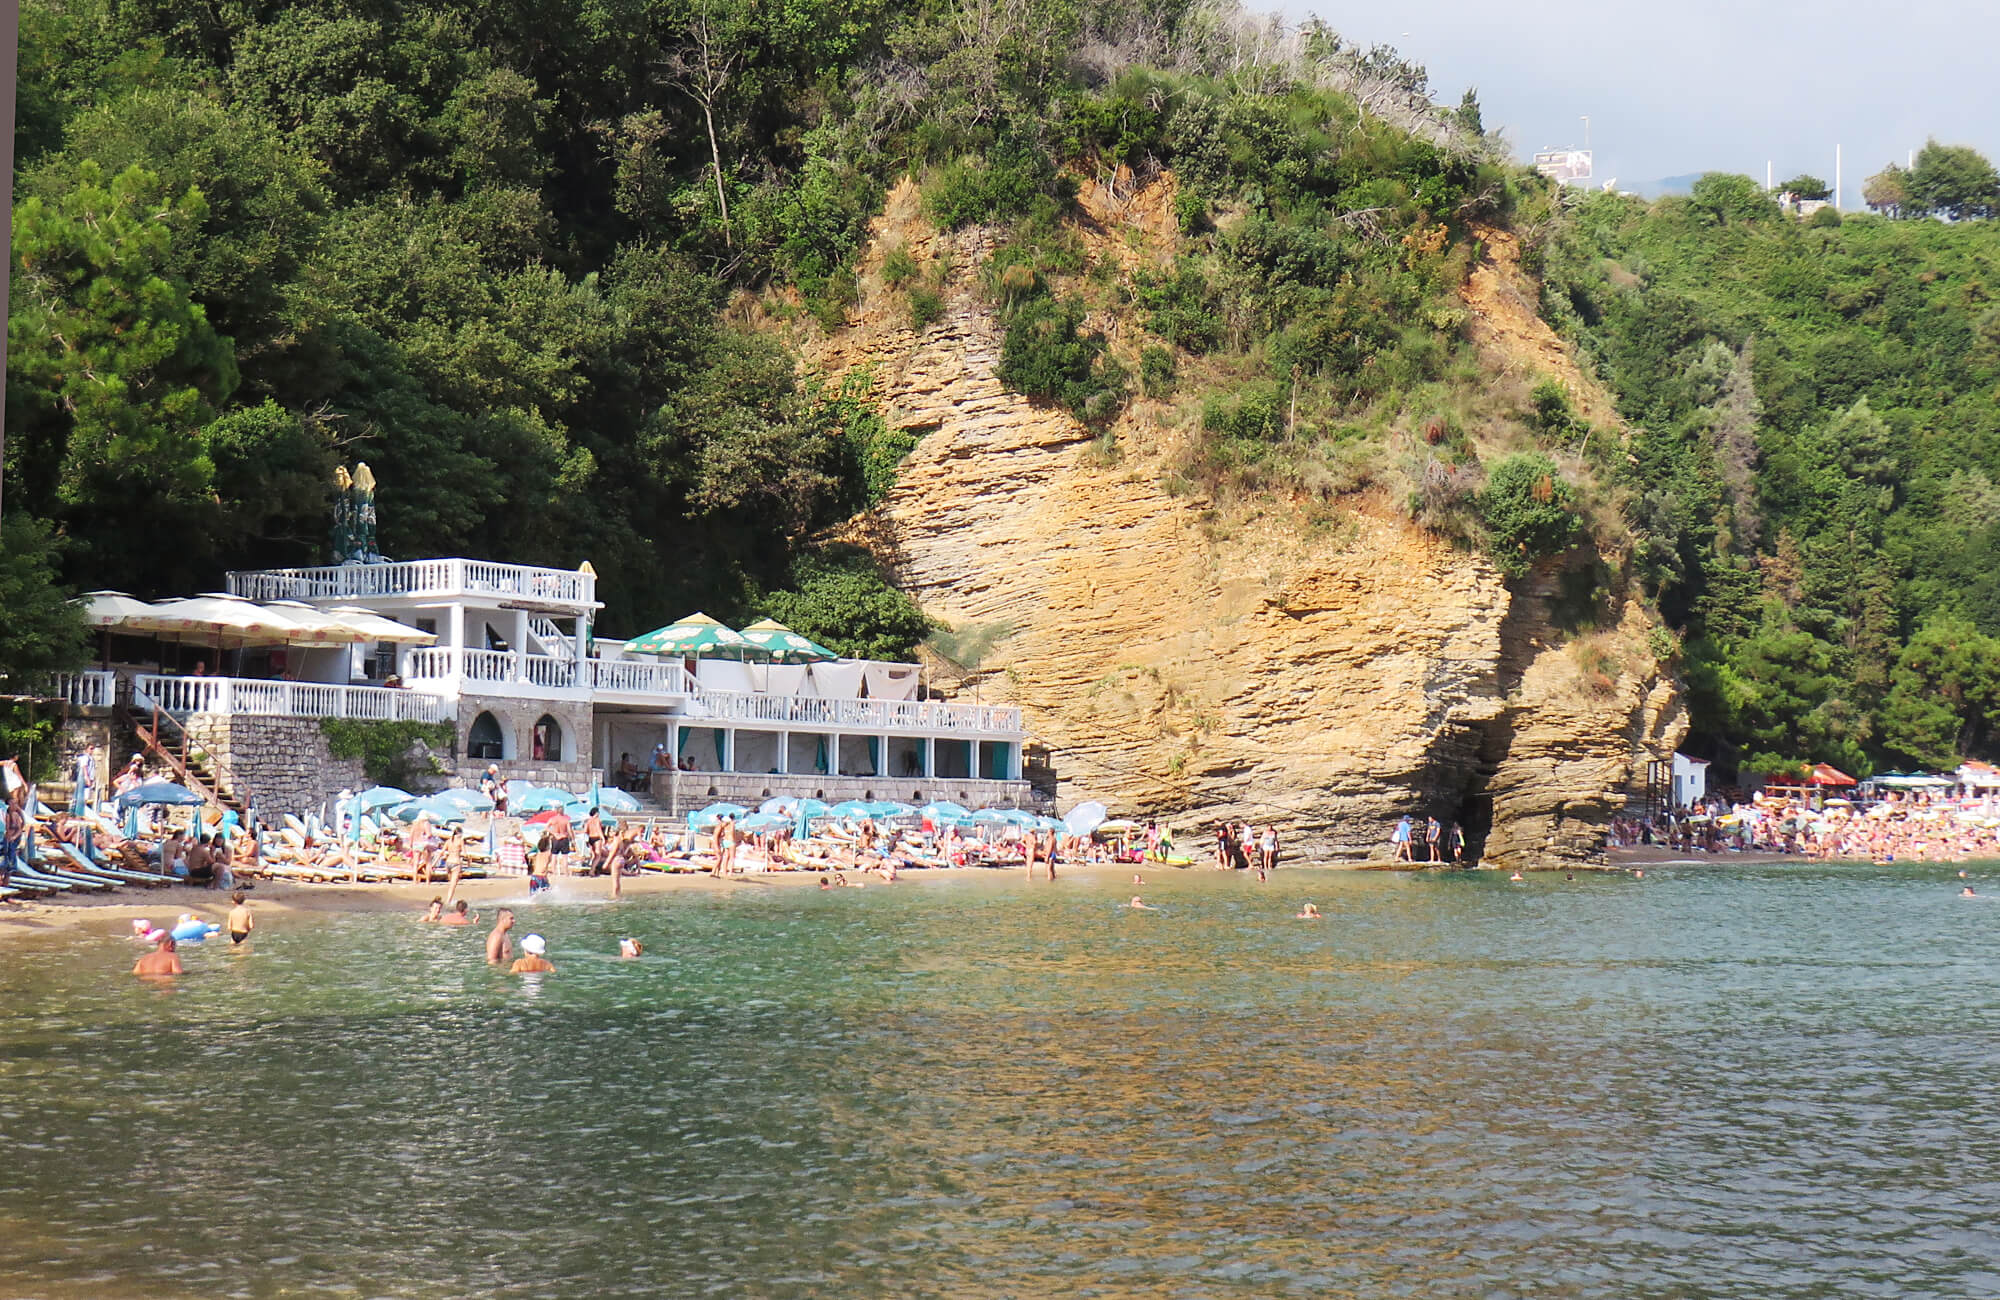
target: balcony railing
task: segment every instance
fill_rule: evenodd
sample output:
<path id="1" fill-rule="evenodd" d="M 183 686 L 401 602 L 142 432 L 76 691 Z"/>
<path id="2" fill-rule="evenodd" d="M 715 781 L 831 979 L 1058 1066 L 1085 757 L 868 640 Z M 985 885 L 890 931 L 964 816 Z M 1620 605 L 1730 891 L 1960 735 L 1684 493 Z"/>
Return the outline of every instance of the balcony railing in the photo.
<path id="1" fill-rule="evenodd" d="M 912 731 L 937 731 L 959 733 L 1020 733 L 1021 715 L 1019 708 L 945 703 L 772 695 L 702 690 L 695 696 L 688 710 L 689 718 L 705 718 L 720 722 L 744 722 Z"/>
<path id="2" fill-rule="evenodd" d="M 116 675 L 110 671 L 89 670 L 80 672 L 56 674 L 51 684 L 51 694 L 67 701 L 73 708 L 108 708 L 115 702 Z"/>
<path id="3" fill-rule="evenodd" d="M 695 689 L 693 679 L 680 662 L 663 663 L 629 660 L 590 660 L 593 687 L 599 692 L 665 695 L 690 695 Z"/>
<path id="4" fill-rule="evenodd" d="M 362 601 L 378 598 L 408 596 L 458 597 L 496 596 L 562 607 L 594 607 L 595 577 L 579 572 L 452 558 L 365 565 L 352 565 L 237 572 L 228 575 L 229 592 L 258 601 L 284 599 Z"/>
<path id="5" fill-rule="evenodd" d="M 393 688 L 214 677 L 167 676 L 144 674 L 134 677 L 134 701 L 143 708 L 156 707 L 179 718 L 195 713 L 316 718 L 347 718 L 387 721 L 441 722 L 451 719 L 447 702 L 435 695 Z"/>

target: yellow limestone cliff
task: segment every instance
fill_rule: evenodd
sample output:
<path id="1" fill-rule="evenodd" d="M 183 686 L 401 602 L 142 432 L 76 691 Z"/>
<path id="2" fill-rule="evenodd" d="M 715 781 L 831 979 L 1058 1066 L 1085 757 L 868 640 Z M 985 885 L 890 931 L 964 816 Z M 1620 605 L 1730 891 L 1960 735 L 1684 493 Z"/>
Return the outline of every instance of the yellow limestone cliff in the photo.
<path id="1" fill-rule="evenodd" d="M 1282 508 L 1252 514 L 1162 486 L 1181 434 L 1144 401 L 1121 418 L 1114 459 L 1067 412 L 1008 393 L 995 378 L 1002 334 L 971 273 L 992 247 L 989 233 L 937 233 L 922 220 L 912 185 L 893 192 L 863 265 L 863 301 L 844 328 L 809 349 L 809 362 L 828 375 L 867 365 L 889 421 L 923 435 L 882 507 L 854 529 L 890 563 L 900 585 L 940 620 L 1005 632 L 965 689 L 1022 706 L 1034 742 L 1048 747 L 1064 800 L 1099 797 L 1124 814 L 1170 816 L 1183 838 L 1226 817 L 1276 823 L 1303 857 L 1327 860 L 1383 856 L 1389 827 L 1400 813 L 1463 821 L 1489 861 L 1526 864 L 1588 857 L 1648 760 L 1666 756 L 1683 727 L 1674 690 L 1645 649 L 1646 617 L 1634 607 L 1587 657 L 1555 636 L 1534 579 L 1513 593 L 1489 563 L 1363 498 L 1339 526 L 1308 527 Z M 1152 241 L 1173 239 L 1168 177 L 1149 190 L 1085 185 L 1093 251 L 1131 264 Z M 900 244 L 923 266 L 949 266 L 944 318 L 918 334 L 879 278 L 884 252 Z M 1123 322 L 1092 318 L 1119 345 Z"/>

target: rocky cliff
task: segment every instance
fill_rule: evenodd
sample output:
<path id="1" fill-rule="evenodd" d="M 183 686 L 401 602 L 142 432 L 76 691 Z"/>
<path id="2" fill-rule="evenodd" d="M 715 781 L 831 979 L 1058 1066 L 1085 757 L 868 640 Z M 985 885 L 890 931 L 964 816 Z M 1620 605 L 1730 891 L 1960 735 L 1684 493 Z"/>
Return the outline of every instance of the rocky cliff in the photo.
<path id="1" fill-rule="evenodd" d="M 1525 865 L 1587 858 L 1648 759 L 1666 756 L 1684 726 L 1673 687 L 1647 649 L 1647 617 L 1636 607 L 1615 611 L 1612 629 L 1567 642 L 1550 621 L 1553 574 L 1509 586 L 1485 559 L 1408 523 L 1391 503 L 1355 495 L 1337 519 L 1307 519 L 1282 501 L 1244 503 L 1167 490 L 1186 416 L 1152 402 L 1134 402 L 1105 445 L 1066 413 L 1005 391 L 994 376 L 1002 335 L 973 277 L 992 237 L 976 230 L 942 235 L 923 222 L 913 186 L 892 193 L 863 268 L 863 300 L 844 329 L 808 347 L 810 363 L 830 375 L 867 365 L 892 424 L 924 434 L 880 511 L 856 526 L 928 611 L 956 627 L 979 626 L 998 640 L 964 688 L 1019 703 L 1059 772 L 1063 798 L 1101 797 L 1122 813 L 1171 815 L 1184 836 L 1225 817 L 1277 823 L 1304 856 L 1321 859 L 1378 857 L 1398 813 L 1465 820 L 1490 861 Z M 1085 236 L 1095 254 L 1132 267 L 1171 256 L 1171 177 L 1147 186 L 1085 184 Z M 944 274 L 945 316 L 919 333 L 880 276 L 883 255 L 896 246 Z M 1467 288 L 1469 307 L 1505 301 L 1503 264 Z M 1136 327 L 1110 313 L 1091 321 L 1129 352 Z M 1533 311 L 1482 328 L 1495 337 L 1532 332 Z"/>

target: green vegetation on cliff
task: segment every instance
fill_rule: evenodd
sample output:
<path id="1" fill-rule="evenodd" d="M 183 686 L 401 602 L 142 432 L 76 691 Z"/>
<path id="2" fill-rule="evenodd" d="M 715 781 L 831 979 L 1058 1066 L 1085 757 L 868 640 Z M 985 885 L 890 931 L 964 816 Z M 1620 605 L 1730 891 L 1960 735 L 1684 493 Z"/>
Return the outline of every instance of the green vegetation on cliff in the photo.
<path id="1" fill-rule="evenodd" d="M 1696 740 L 1726 759 L 1818 759 L 1865 770 L 1995 756 L 2000 707 L 2000 332 L 2000 224 L 1850 217 L 1830 225 L 1787 217 L 1747 178 L 1709 175 L 1688 196 L 1651 203 L 1599 193 L 1584 197 L 1544 244 L 1545 312 L 1583 345 L 1634 427 L 1624 474 L 1637 572 L 1671 623 L 1683 629 Z"/>

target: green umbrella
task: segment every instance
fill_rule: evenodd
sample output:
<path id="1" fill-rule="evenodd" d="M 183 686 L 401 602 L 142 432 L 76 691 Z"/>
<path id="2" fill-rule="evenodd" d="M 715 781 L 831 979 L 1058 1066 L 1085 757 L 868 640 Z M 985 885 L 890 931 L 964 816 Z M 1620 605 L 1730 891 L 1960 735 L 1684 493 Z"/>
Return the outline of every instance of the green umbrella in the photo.
<path id="1" fill-rule="evenodd" d="M 766 619 L 744 628 L 741 634 L 745 640 L 769 657 L 772 662 L 782 664 L 802 664 L 837 660 L 840 656 L 773 620 Z"/>
<path id="2" fill-rule="evenodd" d="M 628 653 L 649 654 L 673 657 L 703 657 L 741 659 L 753 656 L 755 649 L 743 635 L 700 612 L 626 642 L 623 649 Z"/>

